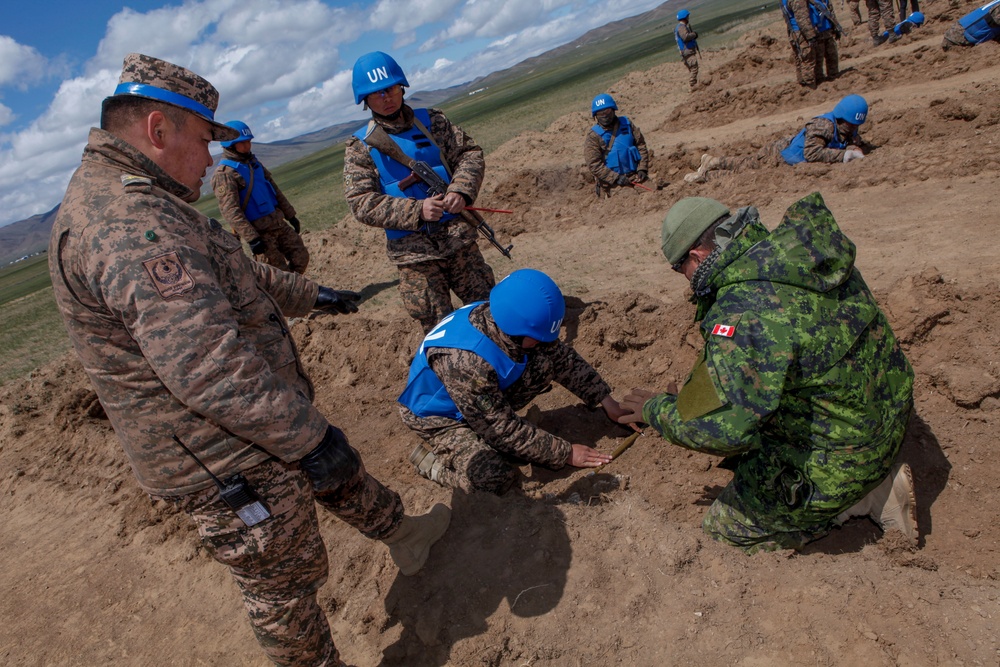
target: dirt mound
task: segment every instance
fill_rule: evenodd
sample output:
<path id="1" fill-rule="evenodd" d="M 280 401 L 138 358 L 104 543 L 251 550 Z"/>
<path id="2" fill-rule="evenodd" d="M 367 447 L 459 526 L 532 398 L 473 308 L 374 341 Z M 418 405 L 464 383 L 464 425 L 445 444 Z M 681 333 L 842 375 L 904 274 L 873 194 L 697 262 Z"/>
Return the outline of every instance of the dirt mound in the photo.
<path id="1" fill-rule="evenodd" d="M 652 151 L 650 192 L 632 189 L 598 200 L 582 162 L 583 137 L 592 120 L 585 112 L 568 113 L 544 132 L 527 133 L 492 152 L 480 204 L 516 211 L 488 216 L 501 239 L 515 238 L 513 261 L 483 246 L 499 277 L 523 265 L 552 273 L 568 297 L 564 336 L 600 370 L 620 395 L 632 386 L 659 388 L 684 379 L 702 343 L 683 281 L 666 266 L 659 249 L 659 224 L 670 205 L 684 195 L 714 196 L 731 206 L 755 204 L 770 228 L 798 198 L 818 189 L 858 249 L 858 265 L 880 300 L 916 371 L 915 407 L 901 456 L 913 466 L 922 539 L 917 549 L 865 520 L 854 520 L 798 553 L 748 556 L 707 539 L 699 527 L 706 508 L 731 478 L 716 458 L 673 447 L 650 432 L 608 467 L 598 471 L 525 469 L 521 489 L 502 498 L 452 493 L 416 476 L 405 458 L 417 440 L 400 422 L 394 405 L 421 334 L 403 312 L 381 232 L 348 220 L 305 238 L 314 258 L 309 272 L 323 283 L 361 290 L 365 300 L 356 316 L 300 318 L 290 326 L 317 389 L 317 406 L 346 432 L 372 472 L 398 490 L 414 511 L 445 501 L 455 508 L 452 526 L 420 576 L 401 578 L 384 550 L 324 514 L 320 520 L 331 556 L 331 577 L 319 594 L 342 652 L 350 664 L 542 666 L 609 664 L 996 664 L 1000 651 L 995 625 L 1000 609 L 1000 527 L 996 520 L 998 470 L 990 454 L 1000 422 L 1000 341 L 993 319 L 1000 306 L 999 261 L 991 241 L 1000 164 L 995 151 L 1000 104 L 997 45 L 942 53 L 939 34 L 972 4 L 929 5 L 927 25 L 891 46 L 872 48 L 863 27 L 840 40 L 844 76 L 810 91 L 796 86 L 783 27 L 777 21 L 743 37 L 740 47 L 707 53 L 702 66 L 709 84 L 689 97 L 684 66 L 675 63 L 628 74 L 610 88 L 620 106 L 643 130 Z M 263 664 L 229 575 L 205 555 L 186 517 L 140 493 L 98 401 L 76 360 L 70 356 L 0 388 L 0 559 L 5 585 L 0 651 L 5 664 Z M 851 91 L 866 95 L 872 112 L 863 132 L 879 149 L 848 165 L 801 165 L 741 173 L 693 186 L 681 181 L 705 152 L 744 155 L 797 129 Z M 527 409 L 525 417 L 576 442 L 611 450 L 629 433 L 557 386 Z"/>

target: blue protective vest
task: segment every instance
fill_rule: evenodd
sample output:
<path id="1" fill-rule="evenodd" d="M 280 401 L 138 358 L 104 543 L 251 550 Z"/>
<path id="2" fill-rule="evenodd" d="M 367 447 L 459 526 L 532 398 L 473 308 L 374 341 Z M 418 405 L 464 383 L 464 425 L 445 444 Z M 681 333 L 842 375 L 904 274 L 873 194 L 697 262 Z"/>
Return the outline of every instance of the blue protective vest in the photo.
<path id="1" fill-rule="evenodd" d="M 994 22 L 989 12 L 1000 0 L 994 0 L 959 19 L 959 23 L 964 29 L 964 36 L 971 44 L 976 45 L 1000 37 L 1000 25 Z"/>
<path id="2" fill-rule="evenodd" d="M 808 0 L 810 20 L 817 32 L 822 32 L 834 29 L 833 23 L 816 8 L 815 4 L 821 4 L 829 10 L 829 0 Z"/>
<path id="3" fill-rule="evenodd" d="M 474 308 L 483 302 L 476 302 L 463 307 L 447 316 L 428 333 L 417 352 L 411 365 L 407 386 L 397 401 L 419 417 L 440 416 L 458 420 L 464 419 L 440 379 L 429 366 L 426 353 L 429 348 L 447 348 L 471 351 L 482 358 L 493 367 L 499 378 L 499 387 L 502 391 L 507 389 L 523 374 L 527 361 L 527 354 L 519 364 L 510 359 L 499 346 L 469 322 L 469 315 Z"/>
<path id="4" fill-rule="evenodd" d="M 276 192 L 266 177 L 262 164 L 254 157 L 248 162 L 242 162 L 224 158 L 220 163 L 237 171 L 244 181 L 245 185 L 239 192 L 240 203 L 244 210 L 244 214 L 250 223 L 275 211 L 278 203 Z M 247 198 L 247 189 L 253 182 L 253 188 Z"/>
<path id="5" fill-rule="evenodd" d="M 642 158 L 638 148 L 636 147 L 631 125 L 627 117 L 618 116 L 618 129 L 613 146 L 605 158 L 605 163 L 608 168 L 620 174 L 626 174 L 635 172 Z M 592 129 L 603 141 L 605 146 L 608 146 L 612 138 L 612 132 L 596 123 Z"/>
<path id="6" fill-rule="evenodd" d="M 680 23 L 679 22 L 674 31 L 675 40 L 679 49 L 682 53 L 686 50 L 696 50 L 698 47 L 696 39 L 693 39 L 685 42 L 681 38 L 679 34 Z"/>
<path id="7" fill-rule="evenodd" d="M 792 165 L 806 161 L 804 154 L 804 149 L 805 127 L 791 140 L 790 145 L 780 152 L 785 162 Z M 815 117 L 828 119 L 834 123 L 834 137 L 828 145 L 829 148 L 840 149 L 844 149 L 848 144 L 841 140 L 838 133 L 836 120 L 832 112 Z"/>
<path id="8" fill-rule="evenodd" d="M 369 146 L 371 156 L 378 170 L 380 181 L 384 194 L 395 197 L 418 199 L 426 199 L 429 187 L 425 184 L 419 181 L 401 191 L 397 184 L 408 176 L 412 173 L 408 167 L 386 156 L 376 149 Z M 442 162 L 439 148 L 415 124 L 408 130 L 398 134 L 389 134 L 390 138 L 398 145 L 404 154 L 416 161 L 426 162 L 446 182 L 450 183 L 450 177 Z M 429 130 L 431 122 L 428 111 L 424 109 L 413 109 L 414 115 Z M 398 239 L 417 232 L 389 229 L 385 230 L 388 239 Z M 439 221 L 427 223 L 428 229 L 455 218 L 455 214 L 445 213 Z M 354 136 L 364 141 L 367 125 L 356 132 Z"/>

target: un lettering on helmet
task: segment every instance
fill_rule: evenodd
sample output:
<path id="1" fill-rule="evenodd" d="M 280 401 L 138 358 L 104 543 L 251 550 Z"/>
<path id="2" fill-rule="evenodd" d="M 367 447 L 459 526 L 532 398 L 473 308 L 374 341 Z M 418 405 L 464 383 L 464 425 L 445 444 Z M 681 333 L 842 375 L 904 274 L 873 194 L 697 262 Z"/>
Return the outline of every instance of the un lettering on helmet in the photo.
<path id="1" fill-rule="evenodd" d="M 389 77 L 387 70 L 384 66 L 367 72 L 368 79 L 374 84 L 382 80 L 388 79 Z"/>

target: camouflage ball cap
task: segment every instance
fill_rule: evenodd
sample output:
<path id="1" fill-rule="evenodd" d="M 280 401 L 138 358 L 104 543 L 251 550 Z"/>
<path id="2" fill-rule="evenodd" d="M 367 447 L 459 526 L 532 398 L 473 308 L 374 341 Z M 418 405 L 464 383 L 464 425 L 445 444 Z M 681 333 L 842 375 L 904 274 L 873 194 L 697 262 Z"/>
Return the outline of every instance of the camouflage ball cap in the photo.
<path id="1" fill-rule="evenodd" d="M 672 265 L 680 261 L 697 241 L 701 234 L 717 220 L 730 214 L 729 208 L 714 199 L 699 197 L 687 197 L 677 202 L 668 212 L 662 224 L 661 235 L 661 248 L 668 262 Z"/>
<path id="2" fill-rule="evenodd" d="M 239 137 L 239 131 L 215 121 L 214 115 L 218 105 L 219 95 L 215 87 L 202 77 L 182 67 L 144 54 L 130 53 L 125 57 L 119 83 L 112 96 L 131 95 L 158 101 L 182 108 L 204 119 L 212 124 L 213 137 L 214 141 L 227 141 Z"/>

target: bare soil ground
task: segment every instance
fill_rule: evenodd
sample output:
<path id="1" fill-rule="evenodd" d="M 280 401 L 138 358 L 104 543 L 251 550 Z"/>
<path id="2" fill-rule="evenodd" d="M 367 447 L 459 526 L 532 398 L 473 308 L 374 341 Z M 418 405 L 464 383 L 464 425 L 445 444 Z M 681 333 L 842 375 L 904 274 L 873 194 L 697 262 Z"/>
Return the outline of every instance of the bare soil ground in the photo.
<path id="1" fill-rule="evenodd" d="M 356 665 L 574 666 L 579 665 L 998 665 L 1000 467 L 991 457 L 1000 423 L 1000 371 L 997 212 L 1000 45 L 942 53 L 939 35 L 971 6 L 931 2 L 925 27 L 895 44 L 873 49 L 863 27 L 841 41 L 843 76 L 811 92 L 797 87 L 779 24 L 748 34 L 737 48 L 705 54 L 703 70 L 712 83 L 690 96 L 679 63 L 629 74 L 610 91 L 651 142 L 657 192 L 623 191 L 597 202 L 581 161 L 587 99 L 543 133 L 525 134 L 491 154 L 482 205 L 515 209 L 516 215 L 491 217 L 500 237 L 515 242 L 513 263 L 483 247 L 500 276 L 524 265 L 548 270 L 564 288 L 570 306 L 564 335 L 622 392 L 633 386 L 661 387 L 684 378 L 699 345 L 684 280 L 670 272 L 658 249 L 659 224 L 670 205 L 683 195 L 708 195 L 734 206 L 756 204 L 770 228 L 793 201 L 818 189 L 859 250 L 859 266 L 883 304 L 916 370 L 916 410 L 901 454 L 914 468 L 922 538 L 915 549 L 865 520 L 855 520 L 800 552 L 748 556 L 704 537 L 700 516 L 730 478 L 716 460 L 647 436 L 602 472 L 524 468 L 523 488 L 502 498 L 452 493 L 416 476 L 405 458 L 417 440 L 400 423 L 394 403 L 420 335 L 402 310 L 380 234 L 349 220 L 306 238 L 316 257 L 310 273 L 323 283 L 364 290 L 367 300 L 357 316 L 301 320 L 292 327 L 319 391 L 318 404 L 349 436 L 375 474 L 401 492 L 408 507 L 419 512 L 442 500 L 455 508 L 452 526 L 419 576 L 401 578 L 384 548 L 325 516 L 322 525 L 331 556 L 331 575 L 320 595 L 345 659 Z M 187 518 L 150 502 L 137 488 L 95 395 L 75 360 L 68 356 L 0 389 L 0 578 L 0 662 L 10 665 L 102 664 L 165 665 L 263 664 L 228 572 L 206 557 Z M 779 136 L 789 135 L 847 93 L 865 94 L 873 108 L 863 134 L 880 147 L 866 159 L 845 165 L 802 165 L 740 174 L 697 186 L 682 182 L 704 151 L 742 155 Z M 557 433 L 610 451 L 627 433 L 558 389 L 539 398 L 533 418 Z"/>

